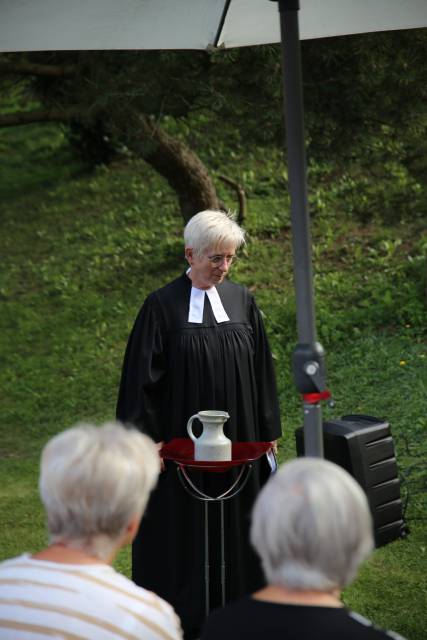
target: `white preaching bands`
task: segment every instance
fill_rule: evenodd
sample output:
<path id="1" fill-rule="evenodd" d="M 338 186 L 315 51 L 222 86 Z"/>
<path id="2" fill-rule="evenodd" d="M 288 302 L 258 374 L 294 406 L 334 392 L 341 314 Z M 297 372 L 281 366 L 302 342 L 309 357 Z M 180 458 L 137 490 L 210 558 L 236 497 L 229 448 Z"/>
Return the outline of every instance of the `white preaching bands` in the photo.
<path id="1" fill-rule="evenodd" d="M 206 294 L 208 296 L 215 318 L 218 323 L 229 321 L 229 318 L 223 306 L 217 290 L 214 286 L 209 289 L 203 290 L 193 287 L 192 287 L 191 291 L 188 322 L 197 323 L 203 323 L 203 316 L 205 296 Z"/>
<path id="2" fill-rule="evenodd" d="M 188 322 L 197 323 L 203 323 L 203 317 L 205 296 L 207 293 L 215 319 L 219 323 L 229 321 L 229 318 L 222 304 L 220 297 L 216 288 L 213 285 L 210 289 L 204 290 L 192 287 L 191 292 L 189 309 Z M 190 269 L 185 273 L 189 273 Z"/>

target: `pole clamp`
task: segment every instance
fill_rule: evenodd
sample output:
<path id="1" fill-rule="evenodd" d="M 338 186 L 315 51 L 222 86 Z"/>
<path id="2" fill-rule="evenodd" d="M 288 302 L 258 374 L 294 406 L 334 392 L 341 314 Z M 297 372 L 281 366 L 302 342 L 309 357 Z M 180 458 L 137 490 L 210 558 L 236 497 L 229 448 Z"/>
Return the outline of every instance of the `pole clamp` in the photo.
<path id="1" fill-rule="evenodd" d="M 320 401 L 327 400 L 331 398 L 331 393 L 329 390 L 326 390 L 319 392 L 302 394 L 303 401 L 308 404 L 316 404 L 320 402 Z"/>

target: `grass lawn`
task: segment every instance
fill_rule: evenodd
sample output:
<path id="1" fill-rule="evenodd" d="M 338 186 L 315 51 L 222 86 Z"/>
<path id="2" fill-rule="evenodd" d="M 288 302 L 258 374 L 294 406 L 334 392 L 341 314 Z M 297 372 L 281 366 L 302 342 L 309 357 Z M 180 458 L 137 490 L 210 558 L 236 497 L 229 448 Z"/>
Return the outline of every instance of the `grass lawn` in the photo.
<path id="1" fill-rule="evenodd" d="M 60 127 L 52 127 L 41 136 L 37 126 L 19 130 L 0 131 L 0 148 L 7 154 L 0 189 L 0 252 L 2 263 L 0 287 L 0 335 L 1 451 L 0 488 L 1 558 L 39 549 L 46 543 L 43 515 L 37 494 L 38 460 L 42 446 L 50 436 L 80 420 L 102 421 L 113 417 L 122 358 L 128 334 L 138 309 L 146 294 L 183 271 L 182 226 L 172 191 L 140 161 L 127 160 L 89 173 L 70 155 Z M 423 640 L 427 626 L 425 494 L 427 363 L 424 263 L 427 238 L 420 218 L 392 225 L 379 222 L 363 225 L 338 210 L 333 219 L 325 213 L 313 218 L 315 277 L 319 333 L 328 354 L 329 385 L 337 402 L 334 409 L 325 408 L 325 418 L 359 412 L 389 419 L 397 451 L 410 534 L 407 538 L 377 550 L 344 596 L 345 603 L 378 624 L 396 630 L 411 640 Z M 241 159 L 253 168 L 253 187 L 249 197 L 248 244 L 234 270 L 234 279 L 251 287 L 263 311 L 277 370 L 284 433 L 280 450 L 281 460 L 295 456 L 294 429 L 302 423 L 301 406 L 291 379 L 290 355 L 296 340 L 288 207 L 280 182 L 269 183 L 267 179 L 279 161 L 260 152 L 259 159 Z M 121 551 L 115 565 L 128 575 L 130 570 L 129 549 Z"/>

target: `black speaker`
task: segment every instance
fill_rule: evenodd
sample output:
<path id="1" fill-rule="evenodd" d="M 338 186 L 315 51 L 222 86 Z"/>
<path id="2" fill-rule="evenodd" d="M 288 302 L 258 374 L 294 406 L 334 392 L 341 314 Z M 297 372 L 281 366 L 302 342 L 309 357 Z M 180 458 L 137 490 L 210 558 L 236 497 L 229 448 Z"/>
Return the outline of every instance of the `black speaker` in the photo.
<path id="1" fill-rule="evenodd" d="M 375 541 L 377 547 L 382 546 L 394 540 L 408 535 L 404 521 L 395 451 L 389 423 L 375 417 L 363 415 L 347 415 L 338 420 L 323 422 L 323 433 L 325 458 L 346 469 L 359 483 L 366 493 L 373 517 Z M 297 455 L 304 456 L 304 443 L 303 426 L 295 431 Z"/>

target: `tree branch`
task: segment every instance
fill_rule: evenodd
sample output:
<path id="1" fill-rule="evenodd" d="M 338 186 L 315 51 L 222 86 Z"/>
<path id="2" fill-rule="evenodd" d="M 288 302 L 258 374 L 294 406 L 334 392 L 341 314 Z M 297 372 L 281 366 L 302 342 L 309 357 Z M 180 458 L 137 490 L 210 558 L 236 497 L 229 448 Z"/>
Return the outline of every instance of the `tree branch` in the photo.
<path id="1" fill-rule="evenodd" d="M 75 107 L 70 107 L 67 109 L 52 109 L 28 111 L 5 114 L 0 114 L 0 127 L 16 126 L 42 122 L 65 122 L 75 118 L 81 117 L 85 112 L 82 107 L 77 106 Z"/>
<path id="2" fill-rule="evenodd" d="M 243 223 L 246 217 L 247 210 L 246 205 L 246 194 L 244 188 L 234 180 L 228 177 L 223 175 L 218 175 L 219 179 L 226 184 L 234 189 L 237 195 L 239 204 L 238 221 L 239 225 Z"/>
<path id="3" fill-rule="evenodd" d="M 76 74 L 77 67 L 74 65 L 57 65 L 39 64 L 23 62 L 12 63 L 4 61 L 0 61 L 0 73 L 4 74 L 19 75 L 28 75 L 48 77 L 71 77 Z"/>

